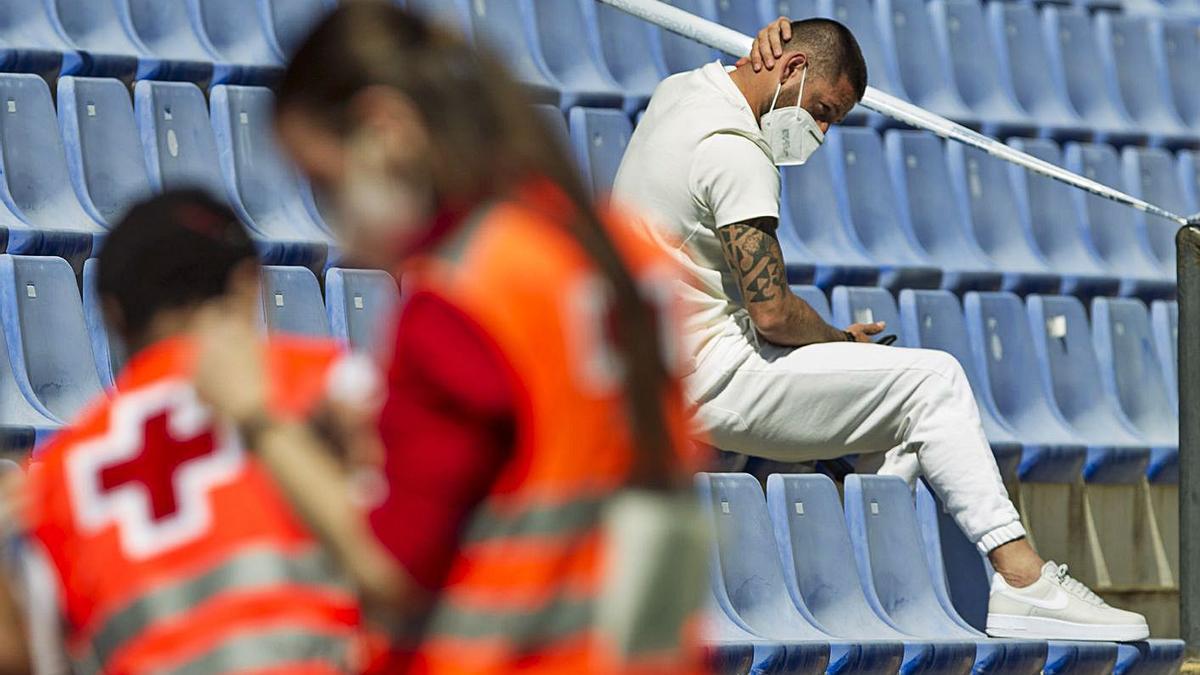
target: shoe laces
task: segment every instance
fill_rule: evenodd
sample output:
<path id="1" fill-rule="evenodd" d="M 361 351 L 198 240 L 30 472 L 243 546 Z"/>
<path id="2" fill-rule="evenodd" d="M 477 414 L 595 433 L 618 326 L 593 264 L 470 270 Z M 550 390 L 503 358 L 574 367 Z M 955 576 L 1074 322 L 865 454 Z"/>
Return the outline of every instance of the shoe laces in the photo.
<path id="1" fill-rule="evenodd" d="M 1070 576 L 1067 564 L 1060 564 L 1054 572 L 1054 576 L 1059 586 L 1066 591 L 1091 604 L 1098 606 L 1106 606 L 1106 603 L 1086 585 Z"/>

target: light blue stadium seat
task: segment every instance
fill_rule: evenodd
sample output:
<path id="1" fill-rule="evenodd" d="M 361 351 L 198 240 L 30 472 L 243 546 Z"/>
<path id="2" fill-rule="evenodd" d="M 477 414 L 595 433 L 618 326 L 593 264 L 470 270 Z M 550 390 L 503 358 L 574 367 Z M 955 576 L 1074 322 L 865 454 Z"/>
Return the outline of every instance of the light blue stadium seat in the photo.
<path id="1" fill-rule="evenodd" d="M 932 578 L 940 603 L 951 616 L 965 622 L 975 630 L 985 630 L 991 571 L 990 565 L 944 510 L 923 481 L 917 486 L 916 507 L 921 536 L 932 574 Z M 1095 675 L 1112 672 L 1120 649 L 1115 643 L 1093 642 L 1049 641 L 1044 675 L 1086 674 Z"/>
<path id="2" fill-rule="evenodd" d="M 1121 163 L 1125 192 L 1178 214 L 1192 214 L 1197 210 L 1186 193 L 1174 157 L 1169 151 L 1159 148 L 1125 147 L 1121 153 Z M 1179 225 L 1166 219 L 1135 212 L 1139 235 L 1149 246 L 1165 275 L 1173 273 L 1176 267 L 1175 236 Z"/>
<path id="3" fill-rule="evenodd" d="M 842 641 L 832 638 L 809 623 L 796 606 L 787 591 L 765 499 L 759 481 L 747 474 L 700 474 L 695 478 L 702 508 L 712 520 L 715 539 L 712 572 L 713 589 L 718 603 L 734 621 L 760 637 L 789 644 L 789 649 L 803 652 L 807 667 L 796 672 L 858 673 L 895 672 L 903 659 L 903 646 L 899 641 L 859 642 Z"/>
<path id="4" fill-rule="evenodd" d="M 1174 301 L 1156 300 L 1151 305 L 1151 319 L 1156 349 L 1160 359 L 1164 377 L 1171 400 L 1172 409 L 1178 410 L 1178 304 Z"/>
<path id="5" fill-rule="evenodd" d="M 387 272 L 376 270 L 344 269 L 332 268 L 327 271 L 325 279 L 325 296 L 331 335 L 348 343 L 355 351 L 371 351 L 381 344 L 382 337 L 380 330 L 398 309 L 399 291 L 395 278 Z"/>
<path id="6" fill-rule="evenodd" d="M 885 133 L 885 146 L 889 173 L 896 189 L 900 224 L 905 226 L 932 263 L 942 268 L 941 287 L 959 292 L 976 289 L 987 290 L 999 288 L 1003 279 L 1000 272 L 967 231 L 967 216 L 950 186 L 950 179 L 942 143 L 935 135 L 925 132 L 892 130 Z"/>
<path id="7" fill-rule="evenodd" d="M 1062 276 L 1061 293 L 1089 297 L 1097 295 L 1113 295 L 1118 291 L 1122 270 L 1109 268 L 1089 244 L 1087 229 L 1073 199 L 1074 189 L 1060 182 L 1031 172 L 1016 164 L 1007 164 L 1008 172 L 1014 186 L 1018 209 L 1022 224 L 1051 268 Z M 1009 145 L 1046 162 L 1060 166 L 1064 164 L 1060 149 L 1054 141 L 1047 139 L 1014 139 L 1009 140 Z"/>
<path id="8" fill-rule="evenodd" d="M 9 358 L 28 378 L 19 385 L 27 386 L 26 396 L 43 415 L 59 423 L 71 422 L 85 405 L 102 394 L 102 386 L 93 356 L 74 270 L 64 259 L 52 257 L 2 255 L 0 259 L 0 316 L 8 346 Z"/>
<path id="9" fill-rule="evenodd" d="M 980 128 L 981 121 L 962 99 L 955 88 L 950 65 L 947 61 L 948 55 L 933 46 L 938 45 L 932 22 L 925 5 L 925 0 L 876 0 L 875 5 L 878 23 L 885 44 L 896 58 L 901 83 L 911 102 L 933 112 L 973 128 Z"/>
<path id="10" fill-rule="evenodd" d="M 817 14 L 834 19 L 847 26 L 855 36 L 867 66 L 871 86 L 892 95 L 907 100 L 907 94 L 902 87 L 895 56 L 883 41 L 870 0 L 817 0 Z M 844 123 L 850 125 L 869 125 L 876 128 L 883 128 L 899 126 L 898 122 L 857 105 L 846 118 Z M 804 18 L 792 13 L 791 18 Z"/>
<path id="11" fill-rule="evenodd" d="M 778 10 L 770 0 L 716 0 L 714 4 L 717 15 L 717 21 L 723 25 L 746 35 L 754 36 L 769 22 L 779 17 Z"/>
<path id="12" fill-rule="evenodd" d="M 588 32 L 586 17 L 579 3 L 574 0 L 547 3 L 534 0 L 520 0 L 522 13 L 528 31 L 549 72 L 561 89 L 560 105 L 564 111 L 575 106 L 621 107 L 625 96 L 620 86 L 607 71 L 599 48 L 588 41 L 579 38 Z"/>
<path id="13" fill-rule="evenodd" d="M 1149 312 L 1145 304 L 1136 299 L 1096 298 L 1091 303 L 1092 336 L 1105 392 L 1114 400 L 1145 442 L 1153 448 L 1146 477 L 1153 483 L 1178 483 L 1178 418 L 1172 407 L 1152 332 Z"/>
<path id="14" fill-rule="evenodd" d="M 573 108 L 569 113 L 569 124 L 571 143 L 585 184 L 598 199 L 607 199 L 626 147 L 633 132 L 629 118 L 620 110 Z"/>
<path id="15" fill-rule="evenodd" d="M 314 337 L 328 337 L 330 333 L 329 321 L 319 285 L 311 270 L 301 267 L 263 266 L 262 271 L 262 298 L 265 323 L 269 332 Z"/>
<path id="16" fill-rule="evenodd" d="M 1120 294 L 1146 298 L 1169 297 L 1175 294 L 1174 266 L 1166 267 L 1155 257 L 1146 241 L 1138 233 L 1138 213 L 1130 208 L 1080 190 L 1071 190 L 1072 199 L 1086 227 L 1092 247 L 1107 264 L 1108 268 L 1119 272 L 1121 279 Z M 1123 187 L 1119 155 L 1108 145 L 1068 143 L 1065 147 L 1065 165 L 1069 170 L 1106 185 Z"/>
<path id="17" fill-rule="evenodd" d="M 49 79 L 59 76 L 65 53 L 73 51 L 52 24 L 42 0 L 0 0 L 0 70 L 8 72 L 25 72 L 37 74 Z"/>
<path id="18" fill-rule="evenodd" d="M 977 365 L 969 344 L 961 305 L 957 296 L 945 290 L 931 291 L 903 290 L 899 295 L 899 323 L 896 332 L 907 347 L 942 350 L 955 357 L 963 368 L 971 385 L 984 431 L 1003 477 L 1010 482 L 1016 479 L 1022 451 L 1021 444 L 1007 424 L 998 419 L 990 391 L 982 385 L 977 372 Z"/>
<path id="19" fill-rule="evenodd" d="M 626 113 L 632 115 L 645 108 L 653 91 L 665 76 L 655 57 L 650 28 L 647 23 L 622 11 L 594 0 L 575 0 L 582 4 L 588 27 L 594 27 L 594 31 L 589 30 L 589 37 L 602 56 L 607 71 L 621 87 L 624 92 L 623 108 Z"/>
<path id="20" fill-rule="evenodd" d="M 1039 135 L 1062 140 L 1080 140 L 1088 138 L 1091 133 L 1073 107 L 1064 89 L 1056 84 L 1054 70 L 1062 65 L 1049 66 L 1051 57 L 1042 36 L 1039 18 L 1033 4 L 1021 2 L 993 2 L 986 4 L 987 17 L 996 56 L 1018 103 L 1039 126 Z"/>
<path id="21" fill-rule="evenodd" d="M 0 216 L 8 230 L 8 253 L 60 255 L 79 267 L 85 257 L 98 249 L 105 229 L 85 212 L 72 188 L 63 144 L 49 90 L 45 81 L 38 76 L 27 74 L 2 74 L 0 78 L 0 154 L 4 158 L 0 173 L 0 198 L 7 209 L 0 209 Z"/>
<path id="22" fill-rule="evenodd" d="M 1135 431 L 1103 386 L 1084 305 L 1075 297 L 1030 295 L 1027 301 L 1027 312 L 1038 368 L 1033 374 L 1040 379 L 1048 401 L 1072 427 L 1076 436 L 1088 445 L 1088 455 L 1083 472 L 1085 482 L 1108 484 L 1137 484 L 1145 474 L 1150 460 L 1150 446 Z"/>
<path id="23" fill-rule="evenodd" d="M 201 40 L 187 14 L 187 8 L 183 2 L 162 2 L 158 0 L 115 0 L 114 5 L 118 18 L 138 49 L 138 62 L 137 79 L 177 80 L 192 81 L 204 86 L 212 79 L 214 56 Z"/>
<path id="24" fill-rule="evenodd" d="M 698 68 L 719 58 L 724 55 L 698 42 L 658 27 L 651 27 L 653 53 L 659 66 L 660 71 L 669 74 L 673 74 Z M 716 21 L 716 0 L 664 0 L 669 4 L 706 19 Z"/>
<path id="25" fill-rule="evenodd" d="M 522 0 L 472 0 L 470 7 L 471 30 L 477 46 L 489 48 L 507 65 L 511 73 L 524 87 L 534 102 L 563 105 L 563 86 L 552 74 L 535 40 L 532 30 L 528 29 L 525 15 L 529 9 Z M 586 51 L 586 45 L 579 45 Z"/>
<path id="26" fill-rule="evenodd" d="M 975 0 L 931 0 L 927 5 L 938 42 L 938 47 L 950 65 L 951 81 L 962 100 L 980 121 L 983 132 L 993 136 L 1031 135 L 1036 132 L 1038 124 L 1017 102 L 1007 79 L 1007 73 L 1002 70 L 985 23 L 983 5 Z"/>
<path id="27" fill-rule="evenodd" d="M 266 36 L 269 44 L 282 61 L 286 62 L 320 20 L 336 7 L 337 0 L 257 0 L 260 11 L 265 18 Z"/>
<path id="28" fill-rule="evenodd" d="M 98 263 L 96 258 L 89 258 L 84 264 L 82 278 L 82 291 L 83 311 L 97 371 L 100 376 L 101 383 L 106 389 L 113 387 L 115 378 L 120 374 L 127 359 L 127 351 L 120 337 L 110 330 L 105 320 L 97 286 Z"/>
<path id="29" fill-rule="evenodd" d="M 1200 83 L 1194 75 L 1200 71 L 1200 37 L 1197 33 L 1195 22 L 1190 20 L 1162 18 L 1150 22 L 1151 46 L 1158 50 L 1157 59 L 1165 69 L 1167 84 L 1177 111 L 1183 120 L 1193 131 L 1200 130 Z"/>
<path id="30" fill-rule="evenodd" d="M 792 292 L 809 304 L 825 322 L 832 325 L 834 321 L 829 301 L 824 291 L 818 287 L 810 285 L 791 285 Z"/>
<path id="31" fill-rule="evenodd" d="M 296 171 L 281 155 L 275 143 L 272 122 L 273 95 L 267 88 L 227 85 L 217 85 L 210 92 L 211 116 L 217 151 L 227 195 L 237 215 L 264 239 L 270 242 L 265 246 L 272 251 L 279 251 L 279 264 L 293 264 L 321 270 L 332 241 L 331 235 L 311 218 L 300 193 Z"/>
<path id="32" fill-rule="evenodd" d="M 1181 150 L 1176 153 L 1179 178 L 1185 197 L 1185 202 L 1191 208 L 1200 208 L 1200 151 L 1188 150 Z M 1193 215 L 1190 213 L 1182 215 Z"/>
<path id="33" fill-rule="evenodd" d="M 1066 91 L 1073 108 L 1078 112 L 1085 125 L 1093 130 L 1095 140 L 1117 144 L 1145 142 L 1147 132 L 1137 126 L 1122 103 L 1113 75 L 1100 66 L 1103 62 L 1091 19 L 1085 11 L 1047 6 L 1042 9 L 1042 27 L 1049 54 L 1048 69 L 1055 73 L 1056 85 Z"/>
<path id="34" fill-rule="evenodd" d="M 113 2 L 95 2 L 91 0 L 49 0 L 44 4 L 51 21 L 73 49 L 64 52 L 62 74 L 115 77 L 131 81 L 138 70 L 138 58 L 140 50 L 122 24 Z"/>
<path id="35" fill-rule="evenodd" d="M 131 205 L 151 195 L 151 187 L 145 164 L 128 89 L 121 81 L 109 78 L 89 78 L 65 76 L 58 80 L 58 113 L 71 180 L 80 201 L 90 217 L 110 227 L 116 224 Z"/>
<path id="36" fill-rule="evenodd" d="M 702 632 L 702 643 L 709 672 L 720 674 L 729 673 L 748 673 L 753 672 L 774 673 L 785 672 L 783 661 L 786 653 L 782 646 L 758 638 L 734 623 L 717 604 L 711 593 L 707 593 Z"/>
<path id="37" fill-rule="evenodd" d="M 853 554 L 837 489 L 832 480 L 821 474 L 799 475 L 774 474 L 767 479 L 767 500 L 788 593 L 798 607 L 808 612 L 808 618 L 824 631 L 838 637 L 859 640 L 900 640 L 904 642 L 904 661 L 900 673 L 968 673 L 975 663 L 976 649 L 973 641 L 960 640 L 935 632 L 907 634 L 876 614 L 866 600 L 861 582 L 853 567 L 848 564 Z M 1025 666 L 1037 666 L 1032 658 Z"/>
<path id="38" fill-rule="evenodd" d="M 42 406 L 32 403 L 34 393 L 25 369 L 24 353 L 10 349 L 7 335 L 10 330 L 19 331 L 19 318 L 8 310 L 4 302 L 0 300 L 0 307 L 4 307 L 0 344 L 0 452 L 23 453 L 33 448 L 36 442 L 40 442 L 52 435 L 60 423 L 51 416 Z M 12 295 L 9 290 L 12 285 L 12 275 L 7 275 L 0 282 L 0 297 L 6 298 Z"/>
<path id="39" fill-rule="evenodd" d="M 1020 299 L 1011 293 L 971 293 L 965 295 L 964 304 L 967 332 L 976 366 L 977 384 L 989 392 L 998 417 L 1024 446 L 1017 476 L 1023 481 L 1046 483 L 1074 483 L 1082 473 L 1087 453 L 1086 445 L 1056 410 L 1038 379 L 1039 365 L 1035 354 L 1027 316 Z"/>
<path id="40" fill-rule="evenodd" d="M 831 153 L 817 154 L 803 166 L 781 167 L 782 185 L 780 230 L 790 228 L 811 257 L 798 261 L 813 265 L 815 269 L 815 284 L 824 288 L 840 285 L 874 285 L 878 280 L 879 268 L 867 255 L 862 245 L 846 223 L 838 201 L 832 165 L 834 161 L 842 161 Z M 786 261 L 792 261 L 788 251 L 784 251 Z"/>
<path id="41" fill-rule="evenodd" d="M 1121 100 L 1134 122 L 1147 131 L 1152 144 L 1175 147 L 1200 143 L 1200 131 L 1188 127 L 1181 118 L 1175 107 L 1163 67 L 1154 56 L 1148 23 L 1145 18 L 1102 12 L 1095 15 L 1094 24 L 1105 76 L 1114 80 Z"/>
<path id="42" fill-rule="evenodd" d="M 895 192 L 885 164 L 883 146 L 877 132 L 869 128 L 835 127 L 826 135 L 826 143 L 842 213 L 872 261 L 880 266 L 880 285 L 896 291 L 902 288 L 937 288 L 941 280 L 941 270 L 933 264 L 912 237 L 910 230 L 902 225 Z"/>
<path id="43" fill-rule="evenodd" d="M 134 89 L 134 109 L 146 165 L 152 188 L 156 191 L 191 188 L 205 190 L 219 200 L 228 200 L 222 177 L 215 138 L 204 93 L 194 83 L 156 82 L 143 80 L 136 83 Z"/>
<path id="44" fill-rule="evenodd" d="M 833 289 L 831 295 L 831 303 L 835 326 L 847 326 L 857 323 L 885 322 L 886 326 L 884 333 L 898 335 L 897 346 L 905 346 L 899 333 L 900 323 L 895 299 L 888 290 L 876 287 L 858 287 L 838 286 Z"/>
<path id="45" fill-rule="evenodd" d="M 845 517 L 854 558 L 868 602 L 877 613 L 905 632 L 973 642 L 976 647 L 975 672 L 1035 672 L 1046 660 L 1047 644 L 1040 641 L 992 640 L 971 628 L 940 602 L 923 550 L 910 488 L 902 479 L 893 476 L 849 475 L 845 483 Z"/>
<path id="46" fill-rule="evenodd" d="M 788 17 L 793 21 L 822 15 L 818 12 L 816 0 L 759 0 L 760 12 L 765 20 L 772 20 L 782 16 Z"/>
<path id="47" fill-rule="evenodd" d="M 472 29 L 470 0 L 404 0 L 403 4 L 407 9 L 439 24 L 444 27 L 455 30 L 470 40 L 473 33 Z"/>
<path id="48" fill-rule="evenodd" d="M 266 85 L 274 83 L 282 73 L 283 60 L 269 47 L 264 19 L 255 3 L 244 0 L 185 0 L 188 6 L 188 15 L 196 32 L 215 57 L 213 83 L 261 84 Z"/>
<path id="49" fill-rule="evenodd" d="M 1008 163 L 975 148 L 952 142 L 946 144 L 947 162 L 955 195 L 962 202 L 961 210 L 969 215 L 970 231 L 981 248 L 1003 275 L 1002 289 L 1018 293 L 1055 292 L 1063 281 L 1043 255 L 1036 249 L 1030 234 L 1022 225 L 1013 185 L 1009 178 Z"/>

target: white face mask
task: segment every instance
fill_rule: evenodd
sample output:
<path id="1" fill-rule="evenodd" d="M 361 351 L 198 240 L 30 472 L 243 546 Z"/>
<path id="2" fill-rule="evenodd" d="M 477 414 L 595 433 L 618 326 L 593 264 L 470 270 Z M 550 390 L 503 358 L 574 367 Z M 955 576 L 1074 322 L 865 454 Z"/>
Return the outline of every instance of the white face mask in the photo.
<path id="1" fill-rule="evenodd" d="M 774 163 L 779 166 L 800 165 L 806 163 L 809 158 L 823 143 L 825 136 L 811 114 L 799 105 L 802 95 L 807 72 L 806 65 L 800 82 L 800 91 L 797 98 L 797 105 L 776 109 L 775 106 L 783 84 L 778 85 L 769 112 L 762 116 L 760 124 L 773 155 Z"/>
<path id="2" fill-rule="evenodd" d="M 433 209 L 432 184 L 413 180 L 400 180 L 388 174 L 386 157 L 381 147 L 364 133 L 350 140 L 343 180 L 333 195 L 338 225 L 345 244 L 373 246 L 383 241 L 405 242 L 426 226 Z"/>

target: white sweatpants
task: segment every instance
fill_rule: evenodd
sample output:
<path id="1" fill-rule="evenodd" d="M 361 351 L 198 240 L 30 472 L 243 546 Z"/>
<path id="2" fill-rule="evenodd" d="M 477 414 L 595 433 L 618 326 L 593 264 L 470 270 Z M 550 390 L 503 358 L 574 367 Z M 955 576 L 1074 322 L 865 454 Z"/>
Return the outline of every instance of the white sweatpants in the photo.
<path id="1" fill-rule="evenodd" d="M 879 473 L 901 476 L 912 485 L 923 474 L 969 539 L 985 552 L 1026 534 L 1008 494 L 983 431 L 973 395 L 961 365 L 946 352 L 858 343 L 829 343 L 790 349 L 764 343 L 758 347 L 746 340 L 745 347 L 751 351 L 740 366 L 723 373 L 722 382 L 701 396 L 697 416 L 713 444 L 720 449 L 783 461 L 804 461 L 883 452 Z M 701 361 L 699 375 L 712 382 L 718 364 Z M 726 335 L 724 340 L 745 338 Z"/>

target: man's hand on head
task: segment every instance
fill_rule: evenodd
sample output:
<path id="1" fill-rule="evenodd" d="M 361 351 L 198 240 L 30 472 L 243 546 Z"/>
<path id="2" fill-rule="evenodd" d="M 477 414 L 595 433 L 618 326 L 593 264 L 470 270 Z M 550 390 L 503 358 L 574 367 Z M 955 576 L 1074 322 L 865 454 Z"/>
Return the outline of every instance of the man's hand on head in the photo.
<path id="1" fill-rule="evenodd" d="M 783 44 L 791 39 L 791 19 L 781 16 L 759 31 L 752 45 L 749 56 L 740 58 L 735 64 L 740 67 L 750 62 L 755 72 L 760 72 L 764 67 L 768 70 L 774 69 L 775 60 L 783 56 Z"/>
<path id="2" fill-rule="evenodd" d="M 854 341 L 858 342 L 869 343 L 874 341 L 870 337 L 882 332 L 886 326 L 885 322 L 875 322 L 871 323 L 859 323 L 853 324 L 846 328 L 845 332 L 854 337 Z"/>

